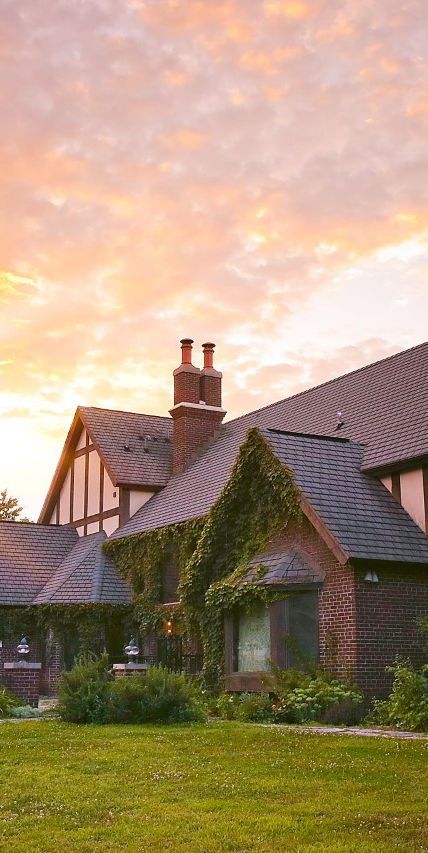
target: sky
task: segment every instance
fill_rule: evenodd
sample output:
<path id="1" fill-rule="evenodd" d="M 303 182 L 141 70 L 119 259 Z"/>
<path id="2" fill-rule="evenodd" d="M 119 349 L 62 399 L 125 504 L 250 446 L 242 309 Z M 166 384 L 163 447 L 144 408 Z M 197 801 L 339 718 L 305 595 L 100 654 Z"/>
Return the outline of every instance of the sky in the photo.
<path id="1" fill-rule="evenodd" d="M 179 362 L 179 338 L 195 338 L 195 362 L 201 364 L 200 345 L 208 339 L 216 342 L 216 366 L 223 370 L 224 402 L 230 418 L 426 340 L 428 289 L 428 20 L 423 0 L 72 0 L 1 0 L 0 57 L 2 131 L 0 144 L 0 484 L 20 499 L 28 516 L 36 519 L 77 404 L 166 414 L 172 402 L 172 371 Z"/>

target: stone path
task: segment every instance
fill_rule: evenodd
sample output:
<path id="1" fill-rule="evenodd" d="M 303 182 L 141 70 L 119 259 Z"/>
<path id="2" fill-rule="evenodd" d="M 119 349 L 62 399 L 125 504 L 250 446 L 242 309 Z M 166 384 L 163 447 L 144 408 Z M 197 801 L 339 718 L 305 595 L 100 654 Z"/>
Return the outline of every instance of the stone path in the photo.
<path id="1" fill-rule="evenodd" d="M 411 740 L 424 740 L 428 741 L 428 733 L 423 733 L 377 728 L 339 727 L 314 725 L 310 726 L 284 725 L 277 724 L 268 726 L 271 728 L 279 728 L 298 733 L 303 732 L 315 735 L 329 735 L 334 734 L 384 738 L 395 738 Z"/>

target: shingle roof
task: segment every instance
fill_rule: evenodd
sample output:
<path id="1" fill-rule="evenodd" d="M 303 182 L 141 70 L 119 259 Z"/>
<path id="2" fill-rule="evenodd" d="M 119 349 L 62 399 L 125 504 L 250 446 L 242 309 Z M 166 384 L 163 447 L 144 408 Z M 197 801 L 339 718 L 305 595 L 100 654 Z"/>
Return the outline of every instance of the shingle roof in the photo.
<path id="1" fill-rule="evenodd" d="M 365 447 L 346 440 L 279 432 L 270 430 L 260 430 L 281 462 L 293 471 L 296 484 L 321 519 L 337 540 L 348 557 L 421 562 L 428 563 L 428 540 L 420 529 L 378 480 L 360 471 Z M 110 538 L 118 538 L 205 515 L 218 498 L 231 472 L 239 448 L 245 437 L 241 424 L 234 430 L 227 430 L 190 469 L 171 479 L 163 491 L 151 498 L 121 529 L 114 532 Z"/>
<path id="2" fill-rule="evenodd" d="M 345 423 L 339 435 L 367 445 L 362 465 L 365 470 L 379 470 L 390 465 L 428 455 L 428 342 L 355 371 L 231 421 L 225 426 L 232 428 L 238 425 L 268 427 L 289 431 L 332 436 L 337 435 L 337 412 L 341 411 Z"/>
<path id="3" fill-rule="evenodd" d="M 0 605 L 29 605 L 79 538 L 75 528 L 2 521 L 0 525 Z"/>
<path id="4" fill-rule="evenodd" d="M 270 548 L 249 562 L 249 570 L 240 580 L 239 585 L 250 583 L 262 586 L 268 585 L 289 586 L 304 584 L 320 583 L 324 578 L 312 568 L 294 551 L 275 550 Z M 258 568 L 261 564 L 266 570 L 265 574 L 259 575 Z"/>
<path id="5" fill-rule="evenodd" d="M 379 480 L 360 471 L 365 448 L 353 442 L 314 436 L 292 434 L 274 430 L 261 430 L 264 436 L 281 463 L 291 469 L 296 485 L 344 551 L 350 558 L 421 563 L 428 564 L 428 539 L 417 525 Z"/>
<path id="6" fill-rule="evenodd" d="M 93 438 L 112 476 L 114 484 L 122 484 L 140 486 L 163 486 L 169 478 L 171 469 L 171 448 L 172 418 L 89 407 L 78 406 L 78 412 Z M 151 437 L 145 442 L 145 436 Z M 125 450 L 125 443 L 130 448 Z"/>
<path id="7" fill-rule="evenodd" d="M 127 604 L 131 599 L 130 591 L 126 584 L 102 550 L 102 544 L 106 537 L 105 532 L 100 532 L 79 539 L 35 598 L 33 604 L 98 603 Z"/>
<path id="8" fill-rule="evenodd" d="M 339 436 L 367 443 L 358 452 L 359 465 L 368 470 L 385 466 L 391 462 L 428 454 L 428 342 L 419 346 L 358 370 L 320 386 L 231 421 L 225 425 L 219 438 L 184 472 L 171 478 L 163 490 L 152 498 L 121 528 L 113 533 L 111 538 L 120 538 L 204 515 L 218 498 L 230 474 L 238 452 L 248 429 L 253 426 L 337 437 L 337 411 L 342 412 L 345 423 Z M 390 511 L 394 512 L 396 502 L 388 498 Z M 417 527 L 418 535 L 424 536 Z M 410 520 L 405 512 L 403 518 Z"/>
<path id="9" fill-rule="evenodd" d="M 245 439 L 247 428 L 239 426 L 234 429 L 225 429 L 219 438 L 184 472 L 171 478 L 163 490 L 151 497 L 147 503 L 131 517 L 127 523 L 113 533 L 110 538 L 118 538 L 203 516 L 218 498 L 231 472 L 241 444 Z"/>

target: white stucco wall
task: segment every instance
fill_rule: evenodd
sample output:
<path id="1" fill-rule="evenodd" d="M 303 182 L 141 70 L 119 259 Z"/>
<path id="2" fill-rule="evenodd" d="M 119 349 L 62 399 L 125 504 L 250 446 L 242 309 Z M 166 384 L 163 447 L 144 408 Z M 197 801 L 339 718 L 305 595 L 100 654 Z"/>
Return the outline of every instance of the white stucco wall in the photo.
<path id="1" fill-rule="evenodd" d="M 65 524 L 69 523 L 70 519 L 70 495 L 71 477 L 71 473 L 70 468 L 66 475 L 61 491 L 59 499 L 59 524 Z"/>
<path id="2" fill-rule="evenodd" d="M 134 515 L 137 510 L 147 502 L 153 493 L 148 491 L 130 490 L 130 516 Z"/>
<path id="3" fill-rule="evenodd" d="M 106 470 L 104 470 L 104 485 L 103 508 L 104 511 L 115 508 L 119 506 L 119 487 L 115 487 L 112 482 Z"/>
<path id="4" fill-rule="evenodd" d="M 103 520 L 103 530 L 106 532 L 107 536 L 111 535 L 119 526 L 119 514 Z"/>
<path id="5" fill-rule="evenodd" d="M 76 448 L 78 450 L 84 448 L 86 445 L 86 438 L 87 434 L 85 429 L 83 429 L 78 441 Z"/>
<path id="6" fill-rule="evenodd" d="M 383 484 L 388 490 L 388 491 L 392 493 L 392 477 L 388 476 L 380 479 Z"/>
<path id="7" fill-rule="evenodd" d="M 88 461 L 89 465 L 88 472 L 88 509 L 87 514 L 90 516 L 99 513 L 100 505 L 100 458 L 96 450 L 92 450 L 89 454 Z"/>
<path id="8" fill-rule="evenodd" d="M 421 469 L 410 471 L 400 473 L 401 499 L 402 505 L 419 526 L 425 531 L 425 511 L 424 500 L 423 473 Z"/>
<path id="9" fill-rule="evenodd" d="M 78 520 L 84 516 L 84 500 L 85 478 L 85 455 L 75 458 L 74 467 L 74 489 L 73 512 L 73 519 Z"/>
<path id="10" fill-rule="evenodd" d="M 98 521 L 87 525 L 87 533 L 88 535 L 99 531 L 99 523 Z"/>

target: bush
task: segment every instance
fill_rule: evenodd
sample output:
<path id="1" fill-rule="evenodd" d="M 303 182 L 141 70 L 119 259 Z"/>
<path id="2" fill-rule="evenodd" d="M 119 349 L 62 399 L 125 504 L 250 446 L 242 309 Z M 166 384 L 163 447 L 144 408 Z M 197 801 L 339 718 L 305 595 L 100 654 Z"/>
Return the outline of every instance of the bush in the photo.
<path id="1" fill-rule="evenodd" d="M 25 719 L 37 718 L 41 716 L 42 712 L 35 708 L 29 705 L 19 706 L 13 708 L 10 715 L 14 718 Z"/>
<path id="2" fill-rule="evenodd" d="M 62 720 L 77 723 L 105 723 L 111 676 L 108 666 L 108 655 L 102 655 L 99 659 L 88 653 L 79 657 L 70 671 L 63 673 L 59 685 L 57 710 Z"/>
<path id="3" fill-rule="evenodd" d="M 248 722 L 266 722 L 272 720 L 272 700 L 268 693 L 242 693 L 236 708 L 236 712 L 235 719 Z"/>
<path id="4" fill-rule="evenodd" d="M 9 717 L 14 707 L 18 706 L 19 702 L 6 688 L 0 686 L 0 717 Z"/>
<path id="5" fill-rule="evenodd" d="M 327 679 L 323 674 L 319 674 L 315 677 L 310 677 L 308 683 L 301 687 L 296 687 L 278 698 L 272 706 L 274 722 L 298 723 L 300 724 L 323 719 L 328 709 L 344 702 L 351 702 L 357 705 L 362 703 L 362 697 L 354 688 L 335 679 Z"/>
<path id="6" fill-rule="evenodd" d="M 224 719 L 231 720 L 236 719 L 237 708 L 240 700 L 240 694 L 234 693 L 223 693 L 209 703 L 209 712 L 212 716 L 216 716 Z"/>
<path id="7" fill-rule="evenodd" d="M 373 716 L 374 721 L 382 725 L 390 725 L 402 729 L 414 731 L 428 731 L 428 663 L 417 671 L 408 660 L 398 660 L 393 667 L 387 669 L 394 674 L 394 680 L 392 690 L 388 699 L 384 701 L 378 700 L 374 702 Z"/>
<path id="8" fill-rule="evenodd" d="M 157 722 L 168 723 L 202 721 L 207 717 L 201 691 L 191 680 L 184 675 L 174 673 L 160 666 L 149 668 L 146 674 L 137 675 L 116 680 L 112 683 L 107 711 L 108 722 L 133 723 Z"/>

